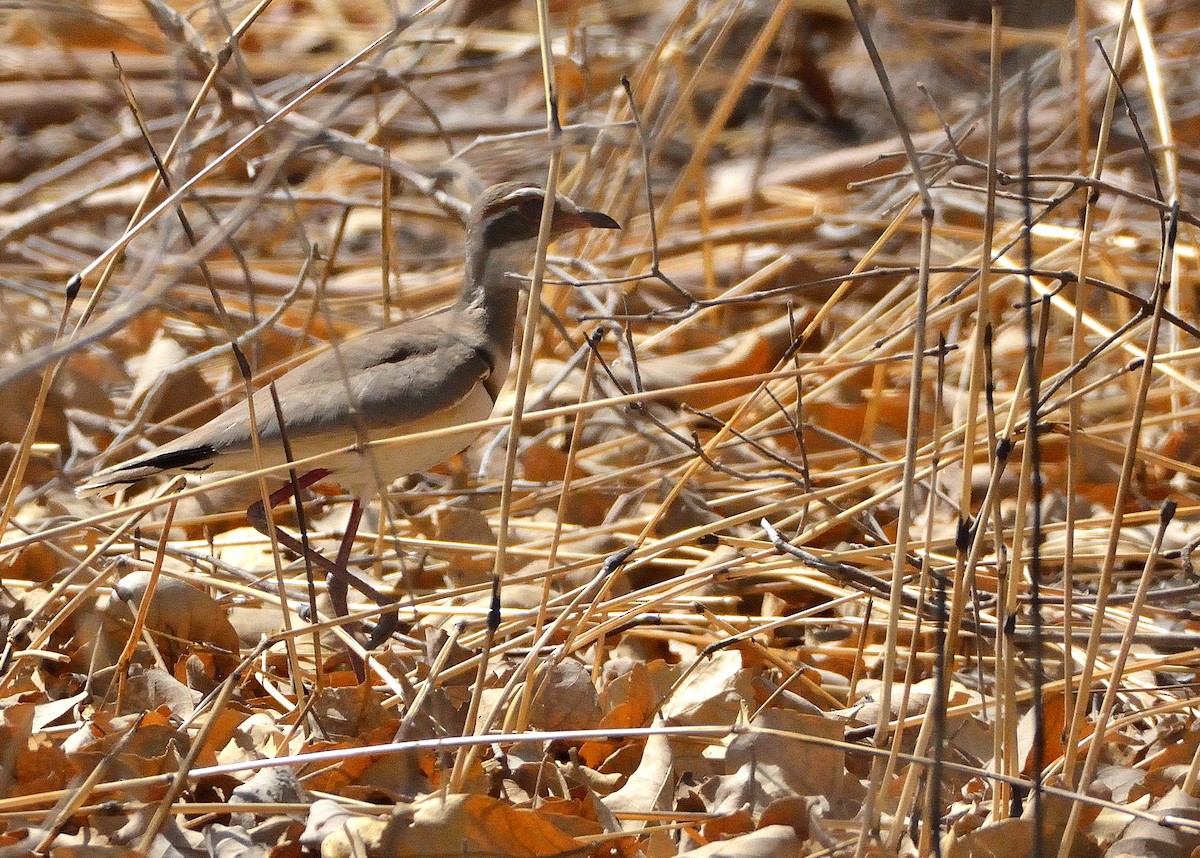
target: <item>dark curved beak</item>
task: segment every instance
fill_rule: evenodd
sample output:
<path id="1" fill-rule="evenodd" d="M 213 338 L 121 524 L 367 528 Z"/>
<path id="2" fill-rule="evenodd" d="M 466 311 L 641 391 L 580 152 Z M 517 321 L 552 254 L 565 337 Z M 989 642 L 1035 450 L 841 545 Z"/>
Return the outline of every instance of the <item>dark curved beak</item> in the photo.
<path id="1" fill-rule="evenodd" d="M 556 211 L 554 217 L 556 229 L 598 228 L 603 229 L 621 229 L 620 223 L 608 215 L 599 211 L 579 208 L 574 212 L 563 211 L 560 206 Z"/>
<path id="2" fill-rule="evenodd" d="M 621 225 L 614 219 L 608 215 L 602 212 L 594 210 L 580 209 L 578 214 L 590 227 L 605 229 L 621 229 Z"/>

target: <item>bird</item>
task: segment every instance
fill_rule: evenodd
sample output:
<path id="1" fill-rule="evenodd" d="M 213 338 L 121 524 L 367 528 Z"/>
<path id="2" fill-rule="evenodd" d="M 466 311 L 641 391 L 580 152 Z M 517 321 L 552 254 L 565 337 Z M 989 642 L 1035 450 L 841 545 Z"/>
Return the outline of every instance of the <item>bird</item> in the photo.
<path id="1" fill-rule="evenodd" d="M 489 417 L 509 371 L 516 329 L 521 278 L 532 266 L 546 194 L 544 187 L 512 181 L 487 188 L 471 208 L 467 218 L 464 281 L 457 303 L 444 310 L 352 338 L 296 366 L 273 382 L 284 424 L 282 433 L 269 386 L 252 395 L 262 467 L 318 456 L 318 465 L 269 497 L 273 507 L 294 492 L 328 478 L 355 497 L 338 559 L 331 561 L 308 547 L 307 542 L 275 528 L 280 541 L 327 572 L 336 611 L 344 615 L 347 584 L 382 604 L 387 600 L 345 566 L 365 501 L 401 476 L 422 472 L 469 447 L 482 431 L 473 425 Z M 75 490 L 79 496 L 106 494 L 151 477 L 208 471 L 251 471 L 256 469 L 249 408 L 245 399 L 207 423 L 155 449 L 96 472 Z M 556 194 L 550 228 L 551 239 L 584 228 L 621 229 L 617 221 L 603 212 L 581 207 L 563 194 Z M 362 449 L 362 442 L 458 426 L 464 430 L 410 443 Z M 246 513 L 258 531 L 268 533 L 264 503 L 259 500 Z"/>

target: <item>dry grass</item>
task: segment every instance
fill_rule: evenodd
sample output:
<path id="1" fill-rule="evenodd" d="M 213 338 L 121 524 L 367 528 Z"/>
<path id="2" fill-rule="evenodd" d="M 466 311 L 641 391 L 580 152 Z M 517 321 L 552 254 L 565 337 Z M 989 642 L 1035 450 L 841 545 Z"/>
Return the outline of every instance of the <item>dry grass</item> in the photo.
<path id="1" fill-rule="evenodd" d="M 859 32 L 841 5 L 597 2 L 555 8 L 548 35 L 564 132 L 559 188 L 622 221 L 624 231 L 560 243 L 548 261 L 526 374 L 465 457 L 397 489 L 360 537 L 360 562 L 399 600 L 404 633 L 369 662 L 371 689 L 357 687 L 339 654 L 354 643 L 334 620 L 320 641 L 300 615 L 311 587 L 303 568 L 244 525 L 242 510 L 260 494 L 253 475 L 165 496 L 159 487 L 112 505 L 75 499 L 71 488 L 95 469 L 206 420 L 244 390 L 227 344 L 238 336 L 259 384 L 318 344 L 446 305 L 460 282 L 461 206 L 492 181 L 547 178 L 545 78 L 534 4 L 448 4 L 395 27 L 383 2 L 347 0 L 307 4 L 201 4 L 175 17 L 156 3 L 98 0 L 66 10 L 20 2 L 3 23 L 0 296 L 4 309 L 1 554 L 8 637 L 0 689 L 0 726 L 12 746 L 0 777 L 0 832 L 32 828 L 43 846 L 93 829 L 107 798 L 162 811 L 113 841 L 149 848 L 170 810 L 198 830 L 231 805 L 229 775 L 258 767 L 228 744 L 249 712 L 277 725 L 262 754 L 301 753 L 307 789 L 390 806 L 438 789 L 591 820 L 570 832 L 580 850 L 657 854 L 765 826 L 760 805 L 740 816 L 695 790 L 685 802 L 679 775 L 722 779 L 730 729 L 832 768 L 823 806 L 791 816 L 797 854 L 930 852 L 943 825 L 999 831 L 1016 855 L 1108 847 L 1130 817 L 1193 813 L 1200 735 L 1189 716 L 1199 643 L 1193 618 L 1198 477 L 1195 150 L 1194 9 L 1133 5 L 1124 19 L 1089 19 L 1090 32 L 1000 30 L 875 3 L 871 27 L 896 101 L 888 107 Z M 199 586 L 225 606 L 251 655 L 230 675 L 202 633 L 126 651 L 143 677 L 156 657 L 201 696 L 177 707 L 125 680 L 125 632 L 95 602 L 121 575 L 152 568 Z M 580 770 L 627 777 L 672 724 L 663 796 L 608 801 L 626 830 L 564 803 L 608 792 Z M 524 732 L 575 754 L 530 780 L 513 775 L 490 734 Z M 178 730 L 171 752 L 108 746 L 93 758 L 65 740 L 85 724 L 112 739 Z M 312 538 L 338 530 L 346 499 L 322 494 L 306 506 Z M 489 628 L 487 594 L 494 572 L 504 576 L 499 626 Z M 373 780 L 351 755 L 399 764 Z M 1021 811 L 1043 827 L 1000 828 Z M 163 723 L 119 721 L 143 709 Z M 353 709 L 357 729 L 329 728 Z M 504 458 L 519 429 L 513 474 Z"/>

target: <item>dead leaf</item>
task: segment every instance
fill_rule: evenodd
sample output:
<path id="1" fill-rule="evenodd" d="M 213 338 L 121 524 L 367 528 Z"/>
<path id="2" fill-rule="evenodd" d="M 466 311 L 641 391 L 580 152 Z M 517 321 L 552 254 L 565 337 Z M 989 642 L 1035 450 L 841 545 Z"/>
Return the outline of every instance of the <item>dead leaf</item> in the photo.
<path id="1" fill-rule="evenodd" d="M 739 715 L 743 701 L 753 699 L 753 677 L 743 670 L 742 659 L 739 653 L 726 649 L 701 658 L 683 682 L 662 705 L 661 714 L 670 724 L 693 725 L 733 724 Z"/>
<path id="2" fill-rule="evenodd" d="M 399 805 L 389 820 L 360 820 L 353 817 L 348 823 L 362 839 L 367 858 L 458 858 L 465 854 L 486 854 L 503 858 L 533 858 L 565 854 L 581 848 L 579 842 L 550 825 L 539 813 L 515 808 L 487 796 L 457 794 L 446 797 L 436 794 L 407 805 Z M 352 837 L 343 828 L 323 840 L 321 851 L 323 858 L 348 858 L 359 855 Z"/>
<path id="3" fill-rule="evenodd" d="M 202 696 L 198 691 L 188 687 L 163 670 L 156 668 L 143 669 L 135 665 L 130 671 L 123 702 L 126 711 L 144 711 L 153 710 L 163 706 L 181 721 L 191 715 Z"/>
<path id="4" fill-rule="evenodd" d="M 146 629 L 156 633 L 154 642 L 172 667 L 190 644 L 208 644 L 218 648 L 225 657 L 222 661 L 226 673 L 234 667 L 240 654 L 240 641 L 224 610 L 208 594 L 181 580 L 163 574 L 158 580 L 146 618 Z M 136 612 L 150 582 L 151 572 L 140 570 L 123 576 L 114 588 L 115 596 L 126 604 L 116 617 L 131 619 L 130 609 Z"/>
<path id="5" fill-rule="evenodd" d="M 774 825 L 744 834 L 734 838 L 715 842 L 677 854 L 676 858 L 801 858 L 804 843 L 790 826 Z"/>
<path id="6" fill-rule="evenodd" d="M 27 747 L 32 733 L 32 726 L 35 713 L 34 703 L 13 703 L 8 705 L 0 706 L 0 798 L 12 795 L 17 784 L 16 777 L 18 758 Z"/>
<path id="7" fill-rule="evenodd" d="M 831 801 L 846 797 L 846 778 L 845 753 L 840 748 L 806 743 L 802 737 L 809 736 L 840 742 L 845 737 L 845 723 L 837 717 L 823 715 L 816 716 L 785 709 L 771 709 L 762 713 L 750 726 L 768 731 L 753 729 L 734 737 L 729 745 L 725 762 L 729 772 L 750 767 L 764 777 L 768 771 L 784 789 L 779 794 L 771 795 L 770 800 L 791 795 L 818 795 L 827 797 Z"/>
<path id="8" fill-rule="evenodd" d="M 961 835 L 952 830 L 942 838 L 942 854 L 947 858 L 1022 858 L 1032 855 L 1034 840 L 1034 826 L 1032 821 L 1018 818 L 1010 818 L 986 825 Z"/>
<path id="9" fill-rule="evenodd" d="M 155 398 L 147 414 L 147 419 L 156 422 L 167 419 L 204 399 L 211 389 L 197 368 L 192 366 L 177 372 L 177 368 L 188 356 L 188 350 L 175 339 L 159 329 L 145 353 L 130 360 L 128 368 L 135 381 L 126 407 L 127 413 L 132 413 L 140 407 L 144 398 L 149 394 Z M 214 417 L 219 410 L 216 402 L 201 412 L 190 416 L 186 425 L 194 427 Z"/>
<path id="10" fill-rule="evenodd" d="M 341 829 L 354 815 L 339 802 L 325 798 L 318 798 L 310 805 L 305 830 L 299 839 L 301 845 L 312 851 L 321 850 L 324 840 Z"/>
<path id="11" fill-rule="evenodd" d="M 384 694 L 378 689 L 358 684 L 350 686 L 321 689 L 315 696 L 312 706 L 326 734 L 331 737 L 344 738 L 361 738 L 381 730 L 387 733 L 394 733 L 399 723 L 394 712 L 383 707 Z"/>
<path id="12" fill-rule="evenodd" d="M 639 766 L 622 787 L 602 800 L 605 806 L 615 814 L 626 813 L 645 813 L 667 809 L 667 803 L 673 789 L 672 782 L 674 763 L 670 740 L 663 734 L 654 733 L 647 738 Z M 626 830 L 635 830 L 644 826 L 646 821 L 630 820 L 622 822 Z"/>
<path id="13" fill-rule="evenodd" d="M 113 779 L 138 777 L 175 771 L 189 744 L 189 737 L 172 723 L 165 708 L 140 715 L 124 715 L 113 718 L 99 711 L 62 742 L 62 749 L 76 774 L 87 774 L 100 764 L 108 766 L 109 777 Z M 133 790 L 140 796 L 160 795 L 165 787 L 160 784 Z"/>
<path id="14" fill-rule="evenodd" d="M 1145 855 L 1157 858 L 1187 858 L 1200 848 L 1200 834 L 1176 828 L 1163 826 L 1141 818 L 1132 821 L 1122 837 L 1105 852 L 1105 858 L 1140 858 Z M 1189 795 L 1180 788 L 1175 788 L 1152 806 L 1151 810 L 1155 815 L 1177 817 L 1195 822 L 1200 820 L 1200 799 Z"/>
<path id="15" fill-rule="evenodd" d="M 248 780 L 234 789 L 230 797 L 231 803 L 260 803 L 264 804 L 307 803 L 312 798 L 291 769 L 286 767 L 269 767 L 261 770 Z"/>
<path id="16" fill-rule="evenodd" d="M 531 723 L 544 730 L 555 731 L 590 729 L 599 721 L 601 713 L 598 696 L 589 670 L 572 658 L 554 663 L 547 671 L 540 672 L 537 677 L 536 694 L 531 712 Z"/>
<path id="17" fill-rule="evenodd" d="M 452 543 L 457 547 L 446 550 L 446 558 L 450 575 L 458 586 L 481 582 L 493 568 L 496 537 L 485 515 L 477 509 L 459 504 L 437 506 L 433 512 L 434 538 L 441 542 Z M 479 546 L 474 550 L 470 550 L 470 546 Z"/>

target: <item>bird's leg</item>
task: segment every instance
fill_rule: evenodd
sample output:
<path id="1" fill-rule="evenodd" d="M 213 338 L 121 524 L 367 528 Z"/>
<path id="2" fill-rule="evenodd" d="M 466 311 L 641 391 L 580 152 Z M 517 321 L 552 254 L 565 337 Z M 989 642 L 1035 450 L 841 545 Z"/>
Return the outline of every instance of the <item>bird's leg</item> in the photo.
<path id="1" fill-rule="evenodd" d="M 335 564 L 341 572 L 327 576 L 327 583 L 332 597 L 335 587 L 340 591 L 341 604 L 346 605 L 347 583 L 352 583 L 365 596 L 372 599 L 381 607 L 392 605 L 393 601 L 376 590 L 349 570 L 348 563 L 363 514 L 363 506 L 361 498 L 354 498 Z M 374 649 L 390 638 L 397 628 L 397 613 L 389 612 L 381 615 L 367 643 L 367 649 Z"/>
<path id="2" fill-rule="evenodd" d="M 391 606 L 393 602 L 349 569 L 347 565 L 362 514 L 361 500 L 355 499 L 336 562 L 330 560 L 310 547 L 305 540 L 298 539 L 280 528 L 275 528 L 276 539 L 289 550 L 306 559 L 326 573 L 330 597 L 337 616 L 348 615 L 347 595 L 349 586 L 353 586 L 359 593 L 381 606 Z M 271 508 L 294 496 L 294 492 L 309 487 L 330 474 L 326 470 L 318 469 L 302 475 L 294 484 L 289 484 L 274 492 L 268 498 Z M 397 625 L 395 612 L 382 615 L 369 641 L 369 648 L 374 648 L 392 635 Z M 265 536 L 269 536 L 264 502 L 260 499 L 248 508 L 247 517 L 252 526 Z"/>
<path id="3" fill-rule="evenodd" d="M 347 598 L 350 574 L 348 564 L 362 515 L 362 507 L 360 498 L 354 498 L 334 565 L 341 571 L 337 574 L 331 573 L 326 576 L 329 595 L 336 609 L 343 615 L 348 613 Z"/>

